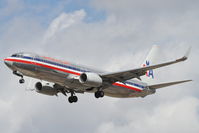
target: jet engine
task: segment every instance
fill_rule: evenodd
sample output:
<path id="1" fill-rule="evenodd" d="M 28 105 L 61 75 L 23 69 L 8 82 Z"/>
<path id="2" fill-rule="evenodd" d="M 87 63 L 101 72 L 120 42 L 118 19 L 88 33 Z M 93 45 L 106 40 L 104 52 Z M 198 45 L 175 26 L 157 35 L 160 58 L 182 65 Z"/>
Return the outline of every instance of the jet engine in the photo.
<path id="1" fill-rule="evenodd" d="M 89 87 L 97 87 L 101 86 L 103 81 L 102 80 L 102 79 L 98 74 L 94 73 L 85 72 L 87 73 L 83 73 L 80 75 L 79 82 Z"/>
<path id="2" fill-rule="evenodd" d="M 47 86 L 43 86 L 41 82 L 38 82 L 35 84 L 36 92 L 47 95 L 51 96 L 56 95 L 57 95 L 58 91 L 56 88 L 49 86 L 45 85 Z"/>

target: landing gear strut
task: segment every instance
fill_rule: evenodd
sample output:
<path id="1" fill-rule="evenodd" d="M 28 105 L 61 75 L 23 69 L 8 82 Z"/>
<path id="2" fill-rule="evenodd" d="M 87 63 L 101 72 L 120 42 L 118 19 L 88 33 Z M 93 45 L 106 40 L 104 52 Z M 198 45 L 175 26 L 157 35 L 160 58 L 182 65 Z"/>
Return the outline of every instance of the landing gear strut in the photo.
<path id="1" fill-rule="evenodd" d="M 13 74 L 17 76 L 21 77 L 21 79 L 19 81 L 20 84 L 25 83 L 25 81 L 22 74 L 18 73 L 17 71 L 13 71 Z"/>
<path id="2" fill-rule="evenodd" d="M 77 96 L 74 96 L 75 93 L 73 92 L 71 92 L 71 95 L 68 99 L 69 103 L 74 103 L 78 101 L 78 100 Z"/>
<path id="3" fill-rule="evenodd" d="M 104 97 L 104 92 L 99 90 L 96 92 L 95 91 L 95 96 L 96 98 L 100 98 Z"/>

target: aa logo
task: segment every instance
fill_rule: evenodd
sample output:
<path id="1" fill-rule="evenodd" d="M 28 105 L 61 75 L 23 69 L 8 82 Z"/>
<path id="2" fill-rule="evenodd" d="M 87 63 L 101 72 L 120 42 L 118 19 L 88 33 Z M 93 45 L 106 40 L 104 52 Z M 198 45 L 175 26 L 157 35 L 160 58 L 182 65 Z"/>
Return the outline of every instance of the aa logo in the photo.
<path id="1" fill-rule="evenodd" d="M 146 73 L 147 78 L 148 77 L 152 77 L 154 80 L 154 77 L 153 70 L 148 70 Z M 146 64 L 142 65 L 145 67 L 146 66 L 150 66 L 150 62 L 148 61 L 146 61 Z"/>

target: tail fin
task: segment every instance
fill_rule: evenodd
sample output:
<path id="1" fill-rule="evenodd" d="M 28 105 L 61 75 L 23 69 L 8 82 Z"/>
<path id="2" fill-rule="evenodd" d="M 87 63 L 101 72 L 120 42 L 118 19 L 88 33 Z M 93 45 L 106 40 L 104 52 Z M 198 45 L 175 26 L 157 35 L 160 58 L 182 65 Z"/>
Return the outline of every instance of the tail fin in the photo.
<path id="1" fill-rule="evenodd" d="M 149 66 L 156 64 L 157 64 L 158 58 L 159 46 L 157 45 L 153 45 L 153 46 L 147 57 L 144 61 L 142 65 L 142 67 Z M 145 76 L 142 77 L 142 80 L 148 83 L 151 83 L 156 77 L 155 72 L 154 74 L 154 70 L 150 70 L 148 71 L 147 71 Z"/>

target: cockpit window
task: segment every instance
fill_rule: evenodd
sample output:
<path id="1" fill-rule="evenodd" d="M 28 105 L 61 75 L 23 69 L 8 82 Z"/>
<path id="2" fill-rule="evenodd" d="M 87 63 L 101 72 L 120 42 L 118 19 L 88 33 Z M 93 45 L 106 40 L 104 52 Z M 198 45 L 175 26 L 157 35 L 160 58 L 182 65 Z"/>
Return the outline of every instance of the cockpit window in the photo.
<path id="1" fill-rule="evenodd" d="M 20 57 L 18 58 L 23 57 L 32 57 L 32 58 L 36 56 L 36 55 L 29 53 L 17 53 L 10 56 L 13 57 Z"/>
<path id="2" fill-rule="evenodd" d="M 17 54 L 14 54 L 10 57 L 17 57 Z"/>
<path id="3" fill-rule="evenodd" d="M 22 57 L 24 55 L 20 54 L 14 54 L 10 57 Z"/>

